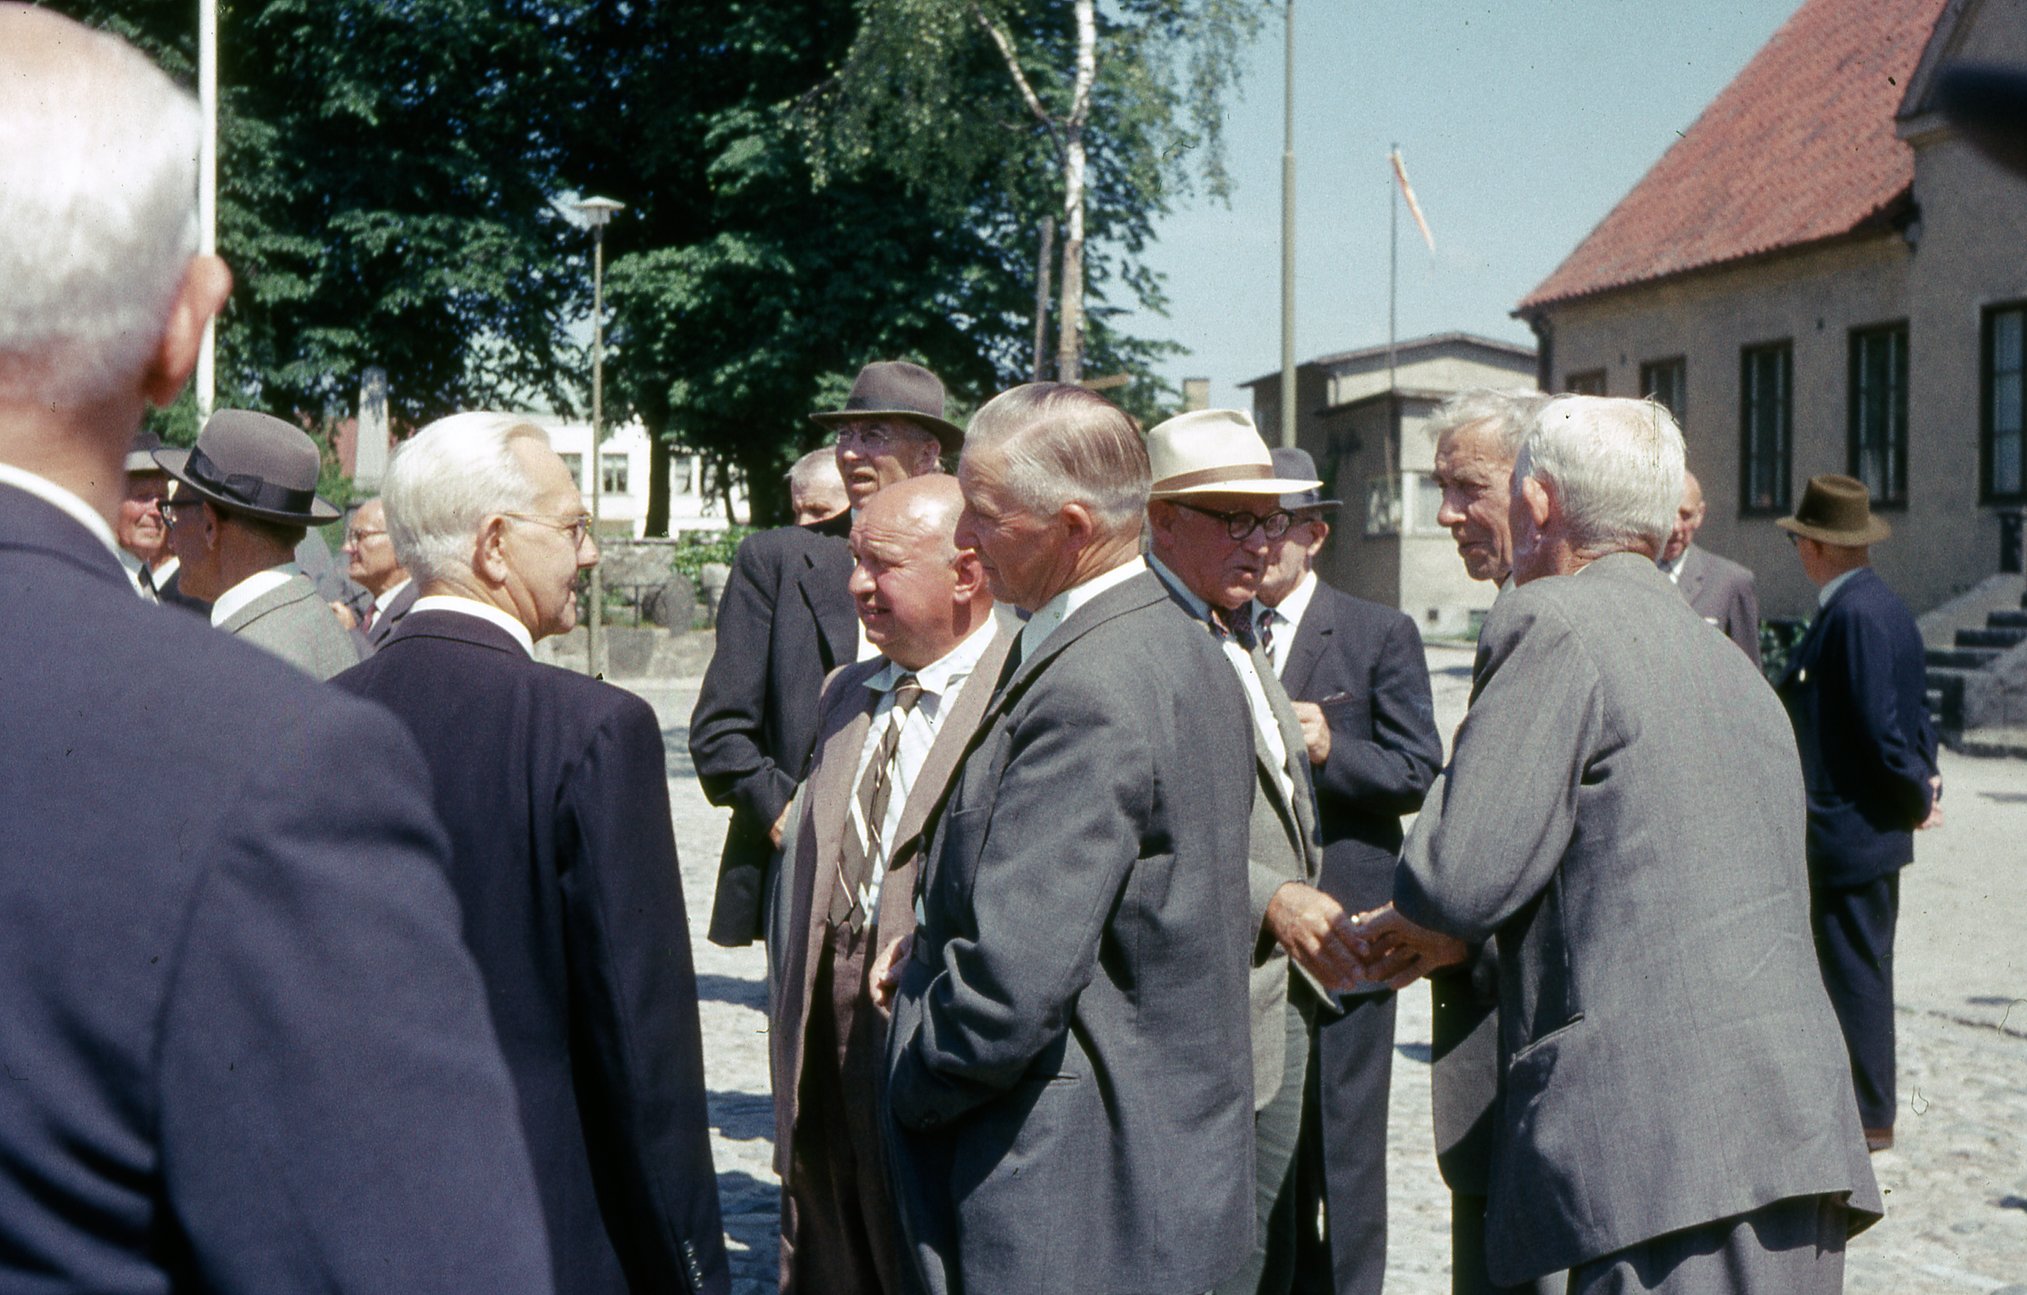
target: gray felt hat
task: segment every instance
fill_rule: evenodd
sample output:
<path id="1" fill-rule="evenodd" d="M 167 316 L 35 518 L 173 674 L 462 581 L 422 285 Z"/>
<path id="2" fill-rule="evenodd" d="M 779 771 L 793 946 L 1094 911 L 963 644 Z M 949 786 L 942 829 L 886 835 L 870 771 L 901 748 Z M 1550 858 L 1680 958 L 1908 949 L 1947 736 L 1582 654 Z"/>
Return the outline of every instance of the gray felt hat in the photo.
<path id="1" fill-rule="evenodd" d="M 152 455 L 161 468 L 200 498 L 224 510 L 268 521 L 314 525 L 336 520 L 342 512 L 315 494 L 321 459 L 314 441 L 301 429 L 279 419 L 252 411 L 220 410 L 209 417 L 193 449 L 157 449 Z"/>

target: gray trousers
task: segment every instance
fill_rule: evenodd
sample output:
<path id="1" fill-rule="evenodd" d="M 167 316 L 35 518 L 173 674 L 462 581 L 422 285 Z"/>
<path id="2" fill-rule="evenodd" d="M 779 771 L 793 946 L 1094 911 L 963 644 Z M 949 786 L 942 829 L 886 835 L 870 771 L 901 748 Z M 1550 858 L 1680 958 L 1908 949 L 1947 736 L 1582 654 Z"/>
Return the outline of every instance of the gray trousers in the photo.
<path id="1" fill-rule="evenodd" d="M 1239 1271 L 1218 1286 L 1216 1295 L 1289 1295 L 1294 1279 L 1298 1221 L 1296 1217 L 1297 1144 L 1300 1136 L 1306 1073 L 1310 1060 L 1308 1019 L 1292 999 L 1285 1013 L 1286 1046 L 1284 1076 L 1278 1094 L 1255 1115 L 1257 1234 L 1255 1248 Z"/>
<path id="2" fill-rule="evenodd" d="M 1568 1295 L 1835 1295 L 1843 1289 L 1845 1243 L 1848 1233 L 1847 1212 L 1840 1197 L 1804 1196 L 1776 1202 L 1747 1213 L 1667 1234 L 1587 1262 L 1570 1271 Z"/>

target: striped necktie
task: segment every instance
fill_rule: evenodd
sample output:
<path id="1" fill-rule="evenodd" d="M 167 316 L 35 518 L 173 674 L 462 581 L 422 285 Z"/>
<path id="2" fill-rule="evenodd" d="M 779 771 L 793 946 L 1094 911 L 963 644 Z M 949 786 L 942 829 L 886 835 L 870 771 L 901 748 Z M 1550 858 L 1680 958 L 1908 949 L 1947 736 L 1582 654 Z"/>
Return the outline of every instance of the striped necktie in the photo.
<path id="1" fill-rule="evenodd" d="M 1276 664 L 1273 642 L 1273 625 L 1279 614 L 1273 608 L 1261 606 L 1257 622 L 1256 640 L 1260 650 L 1271 666 Z"/>
<path id="2" fill-rule="evenodd" d="M 828 917 L 833 927 L 848 921 L 854 934 L 864 929 L 869 916 L 863 902 L 871 882 L 874 862 L 882 859 L 884 847 L 881 835 L 889 804 L 903 727 L 923 691 L 914 673 L 900 675 L 893 689 L 888 725 L 856 789 L 850 828 L 844 835 L 839 870 L 839 884 L 831 898 Z"/>

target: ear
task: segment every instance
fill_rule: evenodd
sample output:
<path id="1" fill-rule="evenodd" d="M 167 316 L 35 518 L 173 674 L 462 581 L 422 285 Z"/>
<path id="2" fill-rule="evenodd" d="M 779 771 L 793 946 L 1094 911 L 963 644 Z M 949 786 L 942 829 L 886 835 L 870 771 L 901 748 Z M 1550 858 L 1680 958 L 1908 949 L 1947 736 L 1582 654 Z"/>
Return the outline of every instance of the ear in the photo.
<path id="1" fill-rule="evenodd" d="M 1317 519 L 1312 522 L 1313 538 L 1308 547 L 1309 554 L 1313 557 L 1319 552 L 1326 542 L 1331 532 L 1330 523 L 1321 519 Z"/>
<path id="2" fill-rule="evenodd" d="M 1065 528 L 1068 547 L 1071 554 L 1080 553 L 1098 537 L 1100 529 L 1092 512 L 1083 502 L 1074 500 L 1061 507 L 1057 516 L 1058 522 Z"/>
<path id="3" fill-rule="evenodd" d="M 955 581 L 953 596 L 954 601 L 968 605 L 982 596 L 986 588 L 986 580 L 983 567 L 975 550 L 961 549 L 954 561 Z"/>
<path id="4" fill-rule="evenodd" d="M 1530 476 L 1522 479 L 1521 488 L 1521 500 L 1536 529 L 1545 531 L 1555 506 L 1552 487 L 1538 478 Z"/>
<path id="5" fill-rule="evenodd" d="M 475 539 L 473 571 L 486 586 L 498 586 L 506 583 L 511 568 L 504 550 L 509 526 L 508 519 L 500 514 L 492 514 L 486 517 Z"/>
<path id="6" fill-rule="evenodd" d="M 196 366 L 206 324 L 220 311 L 232 288 L 232 274 L 222 259 L 211 255 L 193 256 L 176 291 L 165 325 L 141 378 L 141 394 L 153 405 L 164 408 L 176 399 Z"/>
<path id="7" fill-rule="evenodd" d="M 222 538 L 223 515 L 208 501 L 200 501 L 201 531 L 206 551 L 215 551 L 220 545 Z"/>

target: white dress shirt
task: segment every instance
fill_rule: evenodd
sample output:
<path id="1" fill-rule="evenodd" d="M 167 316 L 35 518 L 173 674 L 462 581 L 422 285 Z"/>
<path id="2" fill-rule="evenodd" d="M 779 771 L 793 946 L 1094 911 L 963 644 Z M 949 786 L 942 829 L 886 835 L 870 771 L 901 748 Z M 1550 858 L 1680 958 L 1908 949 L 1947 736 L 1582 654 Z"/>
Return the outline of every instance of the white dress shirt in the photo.
<path id="1" fill-rule="evenodd" d="M 476 617 L 494 624 L 509 633 L 523 650 L 532 658 L 534 654 L 533 639 L 527 627 L 510 614 L 490 604 L 458 595 L 432 595 L 419 598 L 411 607 L 411 614 L 429 611 L 445 611 Z"/>
<path id="2" fill-rule="evenodd" d="M 1313 599 L 1318 580 L 1312 569 L 1303 578 L 1278 606 L 1270 607 L 1256 599 L 1247 609 L 1254 617 L 1257 638 L 1261 627 L 1272 623 L 1273 649 L 1266 653 L 1278 679 L 1285 676 L 1285 665 L 1302 620 Z"/>
<path id="3" fill-rule="evenodd" d="M 1277 718 L 1269 701 L 1250 652 L 1231 635 L 1218 630 L 1216 636 L 1219 645 L 1242 685 L 1257 729 L 1271 758 L 1276 779 L 1288 804 L 1294 801 L 1294 783 L 1287 770 L 1288 750 Z M 1177 576 L 1156 558 L 1148 558 L 1151 567 L 1185 603 L 1196 618 L 1215 629 L 1208 603 L 1199 597 Z M 1240 609 L 1240 615 L 1250 611 L 1251 603 Z"/>
<path id="4" fill-rule="evenodd" d="M 1148 569 L 1145 561 L 1136 556 L 1125 563 L 1060 592 L 1032 614 L 1023 628 L 1014 651 L 1017 660 L 1024 661 L 1036 651 L 1071 614 L 1104 592 L 1123 583 Z"/>

